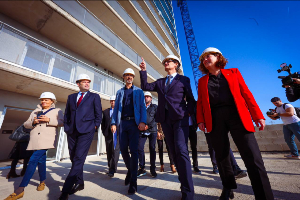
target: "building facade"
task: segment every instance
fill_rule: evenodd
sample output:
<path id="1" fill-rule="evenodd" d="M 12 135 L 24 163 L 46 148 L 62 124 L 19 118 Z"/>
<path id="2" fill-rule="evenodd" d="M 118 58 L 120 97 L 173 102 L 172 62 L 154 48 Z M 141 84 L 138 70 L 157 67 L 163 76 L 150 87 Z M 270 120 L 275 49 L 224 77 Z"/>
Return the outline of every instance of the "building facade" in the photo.
<path id="1" fill-rule="evenodd" d="M 174 54 L 180 58 L 180 53 L 172 5 L 170 0 L 160 1 L 145 0 L 133 1 L 116 0 L 90 1 L 70 0 L 66 1 L 48 0 L 39 1 L 0 1 L 0 134 L 0 149 L 1 153 L 0 160 L 6 160 L 15 142 L 8 140 L 9 135 L 28 118 L 31 111 L 35 109 L 39 102 L 38 98 L 41 93 L 47 91 L 55 93 L 58 103 L 55 105 L 64 111 L 68 95 L 79 91 L 75 81 L 78 74 L 85 73 L 91 77 L 91 91 L 100 95 L 103 109 L 109 108 L 109 96 L 115 95 L 117 90 L 124 86 L 122 74 L 125 69 L 131 67 L 137 75 L 133 83 L 140 88 L 139 65 L 142 56 L 147 63 L 148 81 L 152 82 L 167 75 L 161 62 L 164 57 L 170 54 Z M 69 157 L 65 133 L 61 127 L 57 136 L 57 148 L 49 150 L 47 155 L 48 159 L 60 160 Z M 94 139 L 89 154 L 98 155 L 105 152 L 105 144 L 100 128 Z M 153 93 L 153 102 L 157 103 L 157 94 Z"/>

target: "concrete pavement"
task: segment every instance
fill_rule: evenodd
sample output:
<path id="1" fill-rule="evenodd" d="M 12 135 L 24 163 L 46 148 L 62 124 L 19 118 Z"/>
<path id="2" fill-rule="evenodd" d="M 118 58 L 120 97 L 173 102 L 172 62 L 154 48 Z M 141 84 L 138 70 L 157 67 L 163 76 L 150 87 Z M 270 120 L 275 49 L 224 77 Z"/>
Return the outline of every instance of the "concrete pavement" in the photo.
<path id="1" fill-rule="evenodd" d="M 70 200 L 77 200 L 82 199 L 86 200 L 103 199 L 132 199 L 136 200 L 147 199 L 181 200 L 180 185 L 177 174 L 171 174 L 167 154 L 165 152 L 165 168 L 166 172 L 158 172 L 157 178 L 152 178 L 149 173 L 149 154 L 146 154 L 146 165 L 147 175 L 142 177 L 138 178 L 138 194 L 129 196 L 127 194 L 128 186 L 124 185 L 125 175 L 127 171 L 122 159 L 120 159 L 118 171 L 112 179 L 106 175 L 107 169 L 106 154 L 99 157 L 93 156 L 88 157 L 84 169 L 85 189 L 69 197 Z M 275 199 L 300 200 L 300 160 L 290 160 L 283 158 L 284 153 L 263 153 L 263 157 L 272 187 Z M 37 170 L 25 191 L 24 200 L 54 200 L 58 198 L 63 185 L 64 180 L 68 174 L 71 164 L 69 160 L 55 163 L 47 163 L 47 174 L 46 187 L 44 191 L 37 191 L 36 188 L 39 183 L 39 178 Z M 208 153 L 198 153 L 199 167 L 203 174 L 193 174 L 195 190 L 195 199 L 218 199 L 222 189 L 221 182 L 219 176 L 212 173 L 212 167 Z M 8 179 L 5 178 L 9 170 L 5 169 L 0 171 L 0 199 L 6 198 L 20 183 L 22 178 Z M 235 199 L 254 199 L 253 193 L 249 178 L 247 177 L 237 181 L 238 185 L 238 189 L 234 190 L 235 194 Z M 243 162 L 238 153 L 235 153 L 237 161 L 241 168 L 245 169 Z M 159 160 L 157 154 L 157 170 L 159 165 Z M 21 169 L 19 167 L 16 173 L 20 173 Z"/>

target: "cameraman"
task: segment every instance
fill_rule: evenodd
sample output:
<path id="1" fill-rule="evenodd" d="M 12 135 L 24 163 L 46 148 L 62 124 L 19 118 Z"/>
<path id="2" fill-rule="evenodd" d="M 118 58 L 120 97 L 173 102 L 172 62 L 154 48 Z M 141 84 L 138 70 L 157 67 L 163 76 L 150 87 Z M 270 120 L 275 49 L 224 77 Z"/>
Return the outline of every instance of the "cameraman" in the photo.
<path id="1" fill-rule="evenodd" d="M 289 102 L 294 102 L 298 99 L 300 98 L 300 88 L 298 87 L 299 88 L 295 87 L 292 87 L 288 85 L 285 86 L 286 90 L 286 96 Z M 300 79 L 294 78 L 292 79 L 294 80 L 296 84 L 300 84 Z"/>
<path id="2" fill-rule="evenodd" d="M 296 159 L 300 159 L 297 146 L 294 140 L 295 135 L 300 142 L 300 119 L 297 117 L 296 112 L 294 108 L 291 104 L 283 104 L 279 97 L 275 97 L 271 99 L 271 101 L 276 107 L 275 112 L 273 115 L 269 115 L 267 116 L 274 120 L 278 119 L 280 116 L 284 124 L 283 129 L 284 138 L 291 151 L 291 155 L 285 155 L 286 158 Z"/>

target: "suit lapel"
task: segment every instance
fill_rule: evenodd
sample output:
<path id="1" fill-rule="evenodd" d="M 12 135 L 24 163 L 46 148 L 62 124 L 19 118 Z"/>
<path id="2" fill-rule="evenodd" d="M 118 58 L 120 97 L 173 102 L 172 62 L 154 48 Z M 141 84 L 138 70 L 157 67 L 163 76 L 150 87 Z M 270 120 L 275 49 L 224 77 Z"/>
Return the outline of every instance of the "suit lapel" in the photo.
<path id="1" fill-rule="evenodd" d="M 90 94 L 89 90 L 82 100 L 78 107 L 79 107 L 87 100 L 90 95 Z"/>
<path id="2" fill-rule="evenodd" d="M 171 88 L 175 85 L 176 85 L 180 78 L 180 76 L 178 73 L 173 79 L 168 89 L 169 92 Z"/>

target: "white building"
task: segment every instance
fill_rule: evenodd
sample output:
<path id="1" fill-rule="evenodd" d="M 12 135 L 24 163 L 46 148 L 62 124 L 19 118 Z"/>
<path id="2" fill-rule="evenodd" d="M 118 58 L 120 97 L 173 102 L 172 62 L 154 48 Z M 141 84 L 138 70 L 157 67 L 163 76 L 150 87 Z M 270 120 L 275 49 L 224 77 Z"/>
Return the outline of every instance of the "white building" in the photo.
<path id="1" fill-rule="evenodd" d="M 75 81 L 78 74 L 85 73 L 91 77 L 91 91 L 100 94 L 103 109 L 109 108 L 109 97 L 123 86 L 122 72 L 127 68 L 133 68 L 136 74 L 134 84 L 140 88 L 139 65 L 142 56 L 147 63 L 148 81 L 152 82 L 167 75 L 161 63 L 162 59 L 170 53 L 180 57 L 178 42 L 171 0 L 160 1 L 144 0 L 135 1 L 113 0 L 101 1 L 72 1 L 42 0 L 40 1 L 0 1 L 0 152 L 0 160 L 6 160 L 15 142 L 8 139 L 9 135 L 13 131 L 26 120 L 31 112 L 39 102 L 38 97 L 44 91 L 54 92 L 59 102 L 55 105 L 64 111 L 68 95 L 79 91 Z M 54 159 L 58 160 L 69 157 L 65 133 L 62 128 L 57 136 L 58 145 L 56 149 L 49 150 L 47 155 L 48 159 Z M 104 139 L 100 130 L 95 135 L 89 154 L 95 154 L 103 153 L 105 149 Z M 156 102 L 157 94 L 153 93 Z"/>

